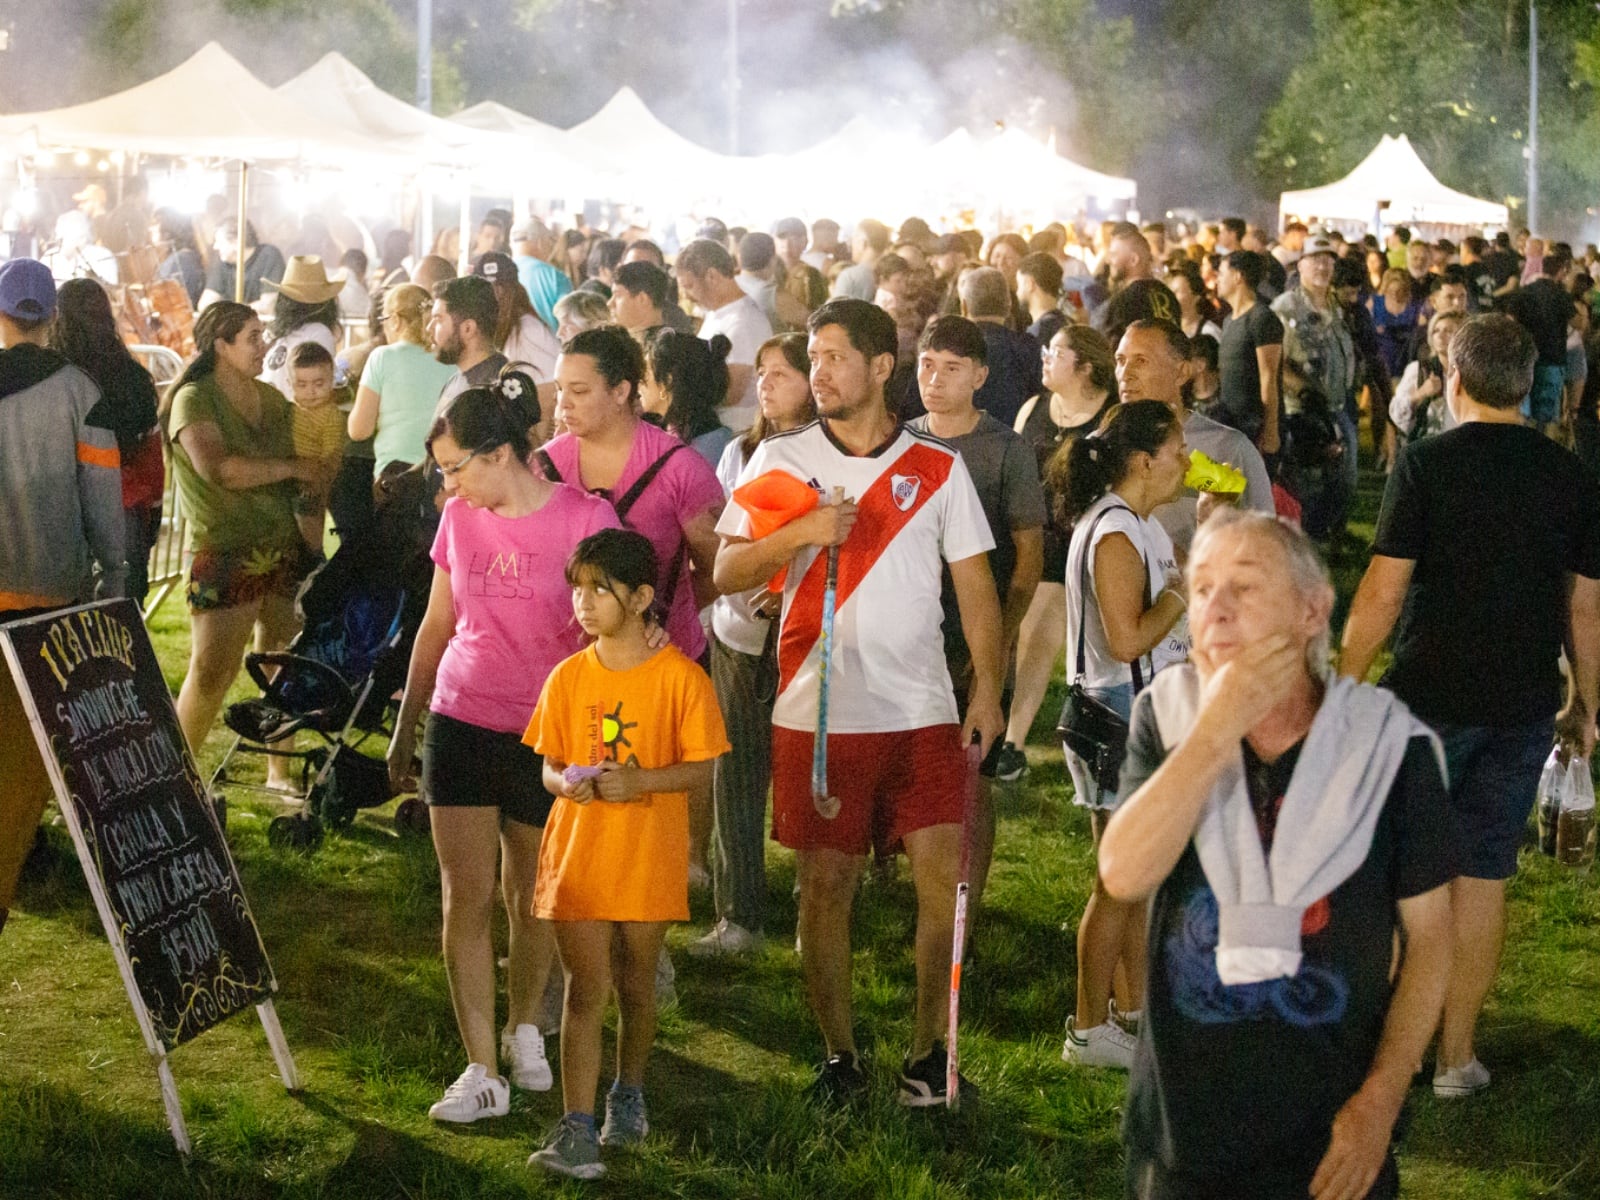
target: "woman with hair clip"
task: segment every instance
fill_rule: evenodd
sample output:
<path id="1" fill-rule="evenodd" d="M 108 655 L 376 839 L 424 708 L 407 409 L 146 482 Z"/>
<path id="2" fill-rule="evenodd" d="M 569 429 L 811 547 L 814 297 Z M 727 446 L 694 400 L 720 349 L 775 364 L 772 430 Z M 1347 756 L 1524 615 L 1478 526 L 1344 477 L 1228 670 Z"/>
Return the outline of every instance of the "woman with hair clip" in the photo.
<path id="1" fill-rule="evenodd" d="M 716 467 L 734 432 L 721 423 L 720 411 L 728 392 L 729 374 L 726 360 L 732 344 L 727 337 L 718 333 L 708 341 L 664 327 L 647 339 L 645 347 L 646 373 L 639 392 L 646 419 L 654 419 Z"/>
<path id="2" fill-rule="evenodd" d="M 1057 331 L 1043 351 L 1043 391 L 1020 409 L 1014 426 L 1034 450 L 1041 480 L 1049 487 L 1051 458 L 1065 454 L 1073 441 L 1096 430 L 1118 403 L 1113 349 L 1103 334 L 1086 325 L 1069 324 Z M 1063 647 L 1065 623 L 1065 589 L 1063 585 L 1070 528 L 1058 522 L 1059 498 L 1049 494 L 1045 529 L 1043 575 L 1019 631 L 1014 692 L 1006 738 L 996 762 L 997 778 L 1014 783 L 1027 769 L 1025 745 Z"/>
<path id="3" fill-rule="evenodd" d="M 373 474 L 376 478 L 390 462 L 413 464 L 423 461 L 425 442 L 442 389 L 457 373 L 454 366 L 437 361 L 428 347 L 427 324 L 433 301 L 424 288 L 403 283 L 384 294 L 380 329 L 385 343 L 372 350 L 363 367 L 355 403 L 348 416 L 347 431 L 353 442 L 373 438 Z"/>
<path id="4" fill-rule="evenodd" d="M 1162 402 L 1145 400 L 1118 405 L 1098 435 L 1077 439 L 1049 465 L 1062 521 L 1073 529 L 1065 571 L 1068 680 L 1128 721 L 1135 696 L 1159 667 L 1152 653 L 1183 617 L 1187 604 L 1172 542 L 1150 513 L 1180 495 L 1189 459 L 1178 416 Z M 1136 1040 L 1129 1028 L 1142 1012 L 1145 968 L 1143 910 L 1109 898 L 1097 876 L 1077 934 L 1077 1010 L 1068 1021 L 1063 1059 L 1070 1063 L 1127 1070 Z M 1074 804 L 1087 809 L 1096 848 L 1119 798 L 1103 788 L 1091 766 L 1069 750 L 1063 750 L 1074 786 Z M 1116 990 L 1121 1012 L 1111 999 Z"/>
<path id="5" fill-rule="evenodd" d="M 107 291 L 94 280 L 74 279 L 63 282 L 58 289 L 57 312 L 50 338 L 51 346 L 86 373 L 99 389 L 103 400 L 98 408 L 116 437 L 121 460 L 122 496 L 125 519 L 125 546 L 128 569 L 126 595 L 143 605 L 148 592 L 149 557 L 159 529 L 164 483 L 164 468 L 157 417 L 157 391 L 148 371 L 134 359 L 119 334 Z"/>
<path id="6" fill-rule="evenodd" d="M 540 1092 L 553 1086 L 538 1017 L 555 951 L 549 925 L 531 916 L 541 837 L 553 800 L 542 784 L 542 760 L 520 740 L 550 669 L 583 647 L 585 635 L 573 620 L 565 564 L 578 543 L 597 530 L 619 527 L 616 515 L 605 501 L 528 471 L 530 414 L 525 390 L 509 394 L 498 384 L 459 393 L 430 426 L 425 447 L 447 497 L 432 552 L 436 568 L 426 613 L 416 638 L 401 706 L 387 758 L 395 790 L 409 790 L 418 719 L 427 706 L 420 795 L 428 803 L 443 892 L 443 949 L 452 1002 L 469 1066 L 428 1112 L 437 1121 L 464 1123 L 509 1112 L 509 1085 L 498 1069 L 501 1056 L 508 1060 L 511 1084 Z M 507 1022 L 495 1039 L 495 955 L 491 924 L 498 880 L 510 925 Z"/>
<path id="7" fill-rule="evenodd" d="M 178 495 L 188 522 L 186 598 L 191 617 L 191 656 L 175 707 L 183 732 L 197 755 L 239 670 L 253 630 L 256 651 L 282 650 L 296 630 L 294 596 L 313 561 L 294 520 L 295 482 L 327 485 L 321 460 L 294 458 L 289 403 L 281 392 L 258 379 L 265 354 L 262 325 L 253 308 L 230 301 L 216 301 L 201 314 L 194 331 L 199 354 L 170 387 L 162 406 Z M 268 786 L 289 788 L 287 759 L 267 757 Z"/>
<path id="8" fill-rule="evenodd" d="M 715 849 L 712 876 L 717 921 L 709 932 L 690 945 L 690 954 L 703 958 L 757 950 L 763 937 L 766 884 L 764 859 L 765 817 L 770 780 L 771 715 L 775 696 L 775 623 L 782 597 L 764 586 L 747 593 L 719 596 L 712 606 L 710 672 L 733 750 L 716 761 L 713 790 L 713 836 Z M 816 419 L 816 405 L 810 387 L 806 334 L 792 333 L 769 338 L 755 354 L 758 412 L 751 429 L 726 445 L 716 471 L 725 492 L 731 495 L 756 447 L 770 436 L 805 426 Z"/>

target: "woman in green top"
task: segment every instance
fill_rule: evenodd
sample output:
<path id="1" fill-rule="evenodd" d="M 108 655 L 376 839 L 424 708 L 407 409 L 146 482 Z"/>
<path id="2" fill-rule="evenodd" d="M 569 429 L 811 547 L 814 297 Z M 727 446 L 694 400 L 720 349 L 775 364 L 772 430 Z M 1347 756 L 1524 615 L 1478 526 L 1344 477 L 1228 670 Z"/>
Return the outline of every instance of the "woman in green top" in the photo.
<path id="1" fill-rule="evenodd" d="M 295 631 L 294 595 L 313 560 L 297 529 L 292 506 L 296 481 L 325 485 L 321 461 L 294 458 L 289 402 L 275 388 L 257 380 L 266 354 L 261 321 L 249 306 L 219 300 L 202 313 L 194 328 L 199 354 L 168 391 L 166 422 L 174 477 L 188 527 L 186 550 L 189 568 L 186 592 L 192 631 L 190 664 L 175 706 L 189 746 L 198 753 L 236 675 L 253 630 L 257 651 L 282 649 Z M 268 759 L 269 785 L 287 784 L 287 759 Z"/>
<path id="2" fill-rule="evenodd" d="M 424 442 L 433 422 L 442 387 L 457 373 L 455 366 L 438 362 L 428 348 L 426 326 L 433 301 L 425 289 L 409 283 L 392 288 L 383 296 L 382 329 L 387 343 L 373 350 L 363 369 L 354 407 L 349 414 L 347 430 L 353 441 L 374 437 L 374 475 L 391 462 L 415 464 L 425 460 Z"/>

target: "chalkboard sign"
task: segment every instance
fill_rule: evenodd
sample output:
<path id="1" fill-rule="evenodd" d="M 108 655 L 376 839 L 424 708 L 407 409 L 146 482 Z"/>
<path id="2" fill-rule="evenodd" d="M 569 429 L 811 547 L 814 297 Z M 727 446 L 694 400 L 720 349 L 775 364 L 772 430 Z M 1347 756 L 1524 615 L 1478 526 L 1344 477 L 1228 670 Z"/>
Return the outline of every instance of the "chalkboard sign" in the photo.
<path id="1" fill-rule="evenodd" d="M 165 681 L 135 603 L 122 600 L 69 609 L 0 627 L 0 642 L 97 902 L 137 1008 L 141 1002 L 156 1040 L 167 1050 L 190 1039 L 238 1011 L 264 1002 L 275 989 L 275 980 L 218 820 L 187 749 Z"/>

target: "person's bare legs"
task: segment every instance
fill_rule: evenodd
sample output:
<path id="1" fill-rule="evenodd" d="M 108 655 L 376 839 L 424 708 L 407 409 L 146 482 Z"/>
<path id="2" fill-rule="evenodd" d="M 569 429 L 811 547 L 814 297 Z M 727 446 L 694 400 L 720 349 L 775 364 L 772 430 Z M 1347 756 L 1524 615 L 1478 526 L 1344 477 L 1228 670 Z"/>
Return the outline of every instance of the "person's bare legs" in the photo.
<path id="1" fill-rule="evenodd" d="M 254 648 L 257 653 L 268 653 L 285 649 L 298 631 L 299 623 L 293 598 L 274 594 L 262 598 L 255 631 Z M 270 754 L 267 758 L 266 775 L 267 786 L 281 790 L 293 789 L 291 760 Z M 293 735 L 274 745 L 274 749 L 293 751 L 295 740 Z"/>
<path id="2" fill-rule="evenodd" d="M 797 877 L 800 887 L 798 933 L 801 944 L 801 961 L 809 1003 L 825 1038 L 827 1056 L 856 1051 L 852 1027 L 850 922 L 853 903 L 866 862 L 865 856 L 847 855 L 827 848 L 797 852 Z"/>
<path id="3" fill-rule="evenodd" d="M 972 816 L 970 874 L 969 879 L 970 888 L 969 931 L 973 924 L 977 909 L 982 899 L 992 864 L 996 833 L 996 815 L 994 806 L 992 779 L 979 776 L 975 809 Z"/>
<path id="4" fill-rule="evenodd" d="M 498 1075 L 498 1058 L 495 1037 L 495 961 L 491 929 L 499 845 L 500 810 L 493 806 L 452 807 L 434 806 L 430 810 L 433 838 L 440 867 L 443 901 L 443 951 L 454 1012 L 469 1063 L 480 1063 Z"/>
<path id="5" fill-rule="evenodd" d="M 1020 627 L 1017 647 L 1012 701 L 1005 740 L 1020 749 L 1025 745 L 1033 723 L 1043 702 L 1056 664 L 1064 648 L 1066 612 L 1065 605 L 1066 590 L 1063 583 L 1046 581 L 1039 584 Z"/>
<path id="6" fill-rule="evenodd" d="M 227 693 L 238 673 L 260 608 L 259 601 L 228 608 L 191 612 L 191 648 L 189 664 L 176 701 L 176 709 L 180 726 L 197 761 L 207 735 L 218 717 Z"/>
<path id="7" fill-rule="evenodd" d="M 961 831 L 960 824 L 940 824 L 906 834 L 904 841 L 917 897 L 916 954 L 917 984 L 915 1016 L 909 1060 L 915 1062 L 927 1055 L 935 1042 L 947 1032 L 950 967 L 954 927 L 955 889 L 958 881 Z"/>
<path id="8" fill-rule="evenodd" d="M 533 916 L 533 902 L 543 827 L 506 819 L 500 831 L 501 863 L 501 891 L 508 916 L 509 932 L 508 967 L 508 1009 L 505 1029 L 512 1032 L 521 1024 L 538 1025 L 543 999 L 556 953 L 554 936 L 550 923 Z"/>
<path id="9" fill-rule="evenodd" d="M 1122 903 L 1111 898 L 1105 891 L 1096 870 L 1094 885 L 1077 932 L 1077 994 L 1074 1027 L 1080 1032 L 1104 1023 L 1108 1015 L 1108 1003 L 1119 974 L 1123 980 L 1124 1002 L 1132 1005 L 1136 993 L 1142 1005 L 1143 958 L 1134 965 L 1125 961 L 1128 925 L 1139 906 Z M 1090 810 L 1092 836 L 1096 849 L 1110 814 L 1099 810 Z M 1144 941 L 1141 927 L 1139 942 Z"/>
<path id="10" fill-rule="evenodd" d="M 1504 941 L 1506 880 L 1488 880 L 1462 876 L 1452 881 L 1450 889 L 1455 934 L 1449 979 L 1444 1004 L 1437 1060 L 1438 1071 L 1466 1066 L 1475 1057 L 1474 1036 L 1478 1018 L 1496 978 Z"/>
<path id="11" fill-rule="evenodd" d="M 618 933 L 612 945 L 616 967 L 614 980 L 619 1004 L 616 1081 L 626 1087 L 643 1088 L 645 1069 L 656 1031 L 656 966 L 667 928 L 667 922 L 619 922 L 614 927 Z"/>
<path id="12" fill-rule="evenodd" d="M 556 921 L 552 923 L 567 979 L 560 1042 L 561 1080 L 564 1110 L 593 1116 L 601 1066 L 601 1037 L 603 1016 L 612 989 L 611 966 L 614 923 L 602 921 Z"/>

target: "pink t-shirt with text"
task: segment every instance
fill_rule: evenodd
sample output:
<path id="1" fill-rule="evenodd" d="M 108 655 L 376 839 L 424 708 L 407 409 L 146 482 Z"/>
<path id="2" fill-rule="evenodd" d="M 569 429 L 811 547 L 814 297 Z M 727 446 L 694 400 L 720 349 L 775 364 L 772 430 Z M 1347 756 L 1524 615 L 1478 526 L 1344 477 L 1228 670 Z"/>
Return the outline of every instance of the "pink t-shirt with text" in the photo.
<path id="1" fill-rule="evenodd" d="M 582 649 L 587 639 L 574 619 L 565 565 L 580 540 L 600 530 L 620 525 L 610 505 L 602 499 L 562 485 L 542 508 L 522 518 L 505 518 L 452 497 L 445 506 L 431 552 L 432 560 L 449 574 L 456 619 L 455 629 L 442 658 L 430 707 L 434 712 L 491 730 L 522 734 L 549 673 L 559 662 Z"/>
<path id="2" fill-rule="evenodd" d="M 709 464 L 693 450 L 679 450 L 659 472 L 626 514 L 625 525 L 650 539 L 658 559 L 658 569 L 664 576 L 683 539 L 683 529 L 701 514 L 720 509 L 725 499 L 722 488 Z M 707 646 L 698 616 L 687 553 L 684 554 L 666 620 L 666 630 L 673 644 L 692 660 L 700 658 Z M 675 436 L 647 422 L 640 421 L 629 457 L 617 482 L 606 491 L 611 500 L 620 499 L 647 468 L 673 447 L 683 445 Z M 580 485 L 578 440 L 568 433 L 551 440 L 543 448 L 565 482 Z M 664 579 L 657 589 L 659 606 L 662 592 L 670 586 Z"/>

